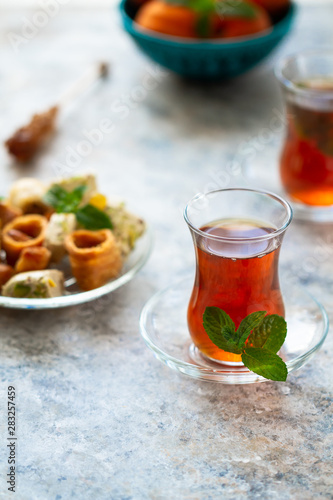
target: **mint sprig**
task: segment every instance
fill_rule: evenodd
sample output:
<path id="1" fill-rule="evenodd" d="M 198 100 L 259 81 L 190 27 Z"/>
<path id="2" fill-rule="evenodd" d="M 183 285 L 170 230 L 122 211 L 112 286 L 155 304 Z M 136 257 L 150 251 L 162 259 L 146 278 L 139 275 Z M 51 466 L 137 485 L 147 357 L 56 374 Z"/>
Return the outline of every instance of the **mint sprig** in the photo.
<path id="1" fill-rule="evenodd" d="M 255 6 L 246 0 L 165 0 L 168 4 L 177 5 L 188 8 L 200 14 L 211 14 L 215 13 L 227 18 L 230 17 L 241 17 L 251 19 L 256 18 L 257 11 Z"/>
<path id="2" fill-rule="evenodd" d="M 207 307 L 203 316 L 203 325 L 206 332 L 210 339 L 216 346 L 225 351 L 231 353 L 241 355 L 243 364 L 251 371 L 265 378 L 276 381 L 286 381 L 288 373 L 287 366 L 277 353 L 281 348 L 285 340 L 287 332 L 287 324 L 283 317 L 276 315 L 266 315 L 266 311 L 258 311 L 251 314 L 244 318 L 240 324 L 237 330 L 235 330 L 235 324 L 227 313 L 218 307 Z"/>
<path id="3" fill-rule="evenodd" d="M 91 230 L 112 229 L 113 227 L 110 217 L 107 214 L 91 204 L 87 204 L 80 208 L 84 193 L 88 187 L 84 185 L 80 185 L 72 191 L 66 191 L 61 185 L 53 185 L 47 192 L 44 197 L 45 203 L 53 207 L 57 213 L 74 213 L 79 224 L 86 229 Z"/>
<path id="4" fill-rule="evenodd" d="M 218 15 L 221 19 L 239 17 L 249 19 L 253 19 L 256 17 L 257 13 L 255 6 L 245 0 L 164 0 L 170 4 L 185 7 L 195 12 L 198 16 L 195 28 L 198 36 L 202 38 L 209 38 L 211 35 L 212 15 Z"/>
<path id="5" fill-rule="evenodd" d="M 76 211 L 76 217 L 79 223 L 84 227 L 89 230 L 112 229 L 113 227 L 110 219 L 108 215 L 93 205 L 88 204 L 81 208 Z"/>
<path id="6" fill-rule="evenodd" d="M 257 348 L 247 348 L 242 355 L 243 364 L 253 372 L 266 378 L 275 381 L 284 381 L 287 379 L 288 371 L 285 363 L 278 355 L 271 352 L 265 349 Z"/>
<path id="7" fill-rule="evenodd" d="M 55 209 L 57 213 L 71 213 L 75 212 L 78 208 L 81 201 L 82 201 L 83 195 L 87 188 L 87 186 L 83 185 L 79 186 L 70 192 L 66 191 L 62 186 L 58 185 L 53 185 L 47 192 L 44 197 L 44 201 Z"/>
<path id="8" fill-rule="evenodd" d="M 216 1 L 216 10 L 221 18 L 226 17 L 224 18 L 233 17 L 240 17 L 250 19 L 254 19 L 258 13 L 254 5 L 244 0 L 224 0 L 222 1 Z"/>

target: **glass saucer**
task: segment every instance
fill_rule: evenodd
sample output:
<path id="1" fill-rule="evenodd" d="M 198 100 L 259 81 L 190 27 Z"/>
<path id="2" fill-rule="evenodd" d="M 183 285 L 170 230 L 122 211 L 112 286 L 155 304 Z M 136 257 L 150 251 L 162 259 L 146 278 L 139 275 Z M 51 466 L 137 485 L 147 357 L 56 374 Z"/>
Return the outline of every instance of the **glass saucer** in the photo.
<path id="1" fill-rule="evenodd" d="M 134 278 L 134 277 L 147 261 L 152 247 L 152 231 L 148 227 L 145 232 L 137 241 L 135 247 L 126 260 L 119 276 L 100 287 L 90 291 L 82 292 L 78 286 L 75 279 L 72 275 L 70 265 L 68 259 L 64 259 L 61 265 L 55 267 L 64 273 L 65 277 L 65 296 L 42 299 L 20 298 L 15 298 L 0 296 L 0 307 L 16 309 L 33 309 L 37 310 L 44 309 L 51 309 L 77 305 L 94 300 L 115 290 L 124 285 Z"/>
<path id="2" fill-rule="evenodd" d="M 243 366 L 232 366 L 213 362 L 202 356 L 191 340 L 187 326 L 187 308 L 193 285 L 193 278 L 188 277 L 159 292 L 150 299 L 142 310 L 140 321 L 140 328 L 143 339 L 158 359 L 172 369 L 197 379 L 217 382 L 224 384 L 247 384 L 267 381 L 262 377 L 255 374 Z M 287 365 L 289 373 L 302 367 L 315 353 L 322 345 L 327 335 L 329 324 L 326 312 L 322 305 L 303 289 L 287 282 L 282 289 L 286 307 L 286 318 L 288 325 L 288 334 L 284 345 L 279 354 L 283 358 Z"/>
<path id="3" fill-rule="evenodd" d="M 333 206 L 315 206 L 307 205 L 300 203 L 296 202 L 295 200 L 291 199 L 286 195 L 282 194 L 288 201 L 291 205 L 293 209 L 295 219 L 306 222 L 312 222 L 325 223 L 333 221 Z"/>

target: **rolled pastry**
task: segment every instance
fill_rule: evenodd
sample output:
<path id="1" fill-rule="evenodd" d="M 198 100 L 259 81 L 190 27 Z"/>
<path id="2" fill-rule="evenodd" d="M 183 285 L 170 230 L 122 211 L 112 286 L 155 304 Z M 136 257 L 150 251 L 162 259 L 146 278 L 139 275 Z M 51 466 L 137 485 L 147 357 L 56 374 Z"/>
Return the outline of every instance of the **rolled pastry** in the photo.
<path id="1" fill-rule="evenodd" d="M 57 270 L 45 270 L 41 271 L 35 271 L 20 273 L 11 278 L 2 288 L 2 294 L 7 297 L 24 298 L 48 298 L 62 296 L 64 292 L 64 277 L 63 273 Z"/>
<path id="2" fill-rule="evenodd" d="M 35 214 L 24 215 L 15 219 L 3 228 L 2 237 L 2 247 L 6 254 L 8 263 L 12 265 L 17 261 L 21 252 L 24 248 L 40 246 L 43 244 L 45 237 L 45 233 L 47 225 L 47 219 L 41 215 Z"/>
<path id="3" fill-rule="evenodd" d="M 110 230 L 107 229 L 98 231 L 78 230 L 67 236 L 65 241 L 65 245 L 69 255 L 72 272 L 80 288 L 85 291 L 94 289 L 100 287 L 119 274 L 122 264 L 121 252 L 118 243 Z"/>
<path id="4" fill-rule="evenodd" d="M 55 213 L 52 214 L 46 229 L 44 245 L 46 247 L 49 249 L 52 255 L 52 261 L 56 262 L 60 261 L 66 252 L 65 247 L 65 240 L 66 236 L 74 231 L 76 227 L 76 216 L 72 213 Z"/>
<path id="5" fill-rule="evenodd" d="M 12 186 L 9 195 L 9 203 L 15 207 L 21 209 L 25 213 L 37 213 L 44 214 L 48 207 L 44 202 L 43 198 L 46 193 L 46 186 L 42 182 L 37 179 L 31 178 L 22 178 L 12 184 Z"/>
<path id="6" fill-rule="evenodd" d="M 14 270 L 11 266 L 4 264 L 0 263 L 0 289 L 14 274 Z"/>
<path id="7" fill-rule="evenodd" d="M 15 268 L 16 272 L 20 273 L 28 271 L 43 270 L 47 268 L 51 258 L 51 252 L 47 248 L 39 246 L 41 247 L 32 247 L 24 248 L 21 253 L 16 263 Z"/>
<path id="8" fill-rule="evenodd" d="M 5 202 L 0 202 L 0 219 L 1 227 L 3 227 L 17 217 L 21 215 L 22 215 L 22 210 L 19 209 L 13 206 L 12 206 Z"/>

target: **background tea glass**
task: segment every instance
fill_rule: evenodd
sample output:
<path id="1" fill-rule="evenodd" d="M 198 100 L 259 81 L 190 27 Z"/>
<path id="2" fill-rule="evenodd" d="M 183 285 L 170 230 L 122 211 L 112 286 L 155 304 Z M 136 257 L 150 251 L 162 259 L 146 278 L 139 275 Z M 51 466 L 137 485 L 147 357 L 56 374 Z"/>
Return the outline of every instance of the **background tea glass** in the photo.
<path id="1" fill-rule="evenodd" d="M 280 162 L 280 171 L 282 183 L 285 191 L 289 197 L 304 213 L 306 218 L 317 220 L 333 220 L 333 51 L 309 51 L 284 59 L 276 69 L 276 75 L 282 86 L 286 103 L 287 121 L 287 132 Z"/>
<path id="2" fill-rule="evenodd" d="M 280 249 L 284 234 L 292 219 L 292 210 L 289 204 L 280 197 L 268 192 L 237 188 L 232 188 L 198 195 L 189 202 L 185 209 L 184 216 L 190 230 L 194 242 L 196 258 L 196 272 L 194 286 L 188 307 L 188 328 L 193 341 L 200 354 L 209 359 L 225 364 L 241 364 L 240 356 L 225 352 L 213 344 L 203 328 L 203 315 L 206 307 L 213 306 L 220 307 L 231 316 L 237 328 L 244 317 L 252 312 L 263 310 L 270 314 L 278 314 L 284 316 L 284 305 L 279 282 L 278 266 Z"/>

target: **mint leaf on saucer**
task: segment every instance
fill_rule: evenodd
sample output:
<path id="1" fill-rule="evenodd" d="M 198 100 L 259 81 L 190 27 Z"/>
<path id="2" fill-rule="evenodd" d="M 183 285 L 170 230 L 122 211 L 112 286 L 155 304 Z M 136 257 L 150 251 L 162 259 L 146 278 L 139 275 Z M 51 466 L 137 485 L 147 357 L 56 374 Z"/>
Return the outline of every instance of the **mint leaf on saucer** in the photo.
<path id="1" fill-rule="evenodd" d="M 266 311 L 258 311 L 248 315 L 247 317 L 242 320 L 238 329 L 236 333 L 237 335 L 237 342 L 239 347 L 242 347 L 249 336 L 252 330 L 258 326 L 263 320 L 266 314 Z"/>
<path id="2" fill-rule="evenodd" d="M 285 320 L 281 316 L 275 315 L 269 315 L 264 318 L 261 324 L 258 325 L 253 331 L 251 335 L 251 339 L 250 343 L 251 347 L 258 348 L 263 348 L 275 353 L 279 351 L 285 341 L 287 332 L 287 324 Z"/>
<path id="3" fill-rule="evenodd" d="M 246 348 L 242 356 L 242 360 L 245 366 L 255 373 L 273 381 L 286 381 L 288 373 L 286 365 L 282 359 L 276 354 L 269 351 L 265 349 L 259 348 Z"/>
<path id="4" fill-rule="evenodd" d="M 237 331 L 235 331 L 235 325 L 233 321 L 227 313 L 218 307 L 207 307 L 203 316 L 203 325 L 206 332 L 211 341 L 220 349 L 226 352 L 236 354 L 240 354 L 243 364 L 251 371 L 263 377 L 276 381 L 285 381 L 288 374 L 288 370 L 286 365 L 282 359 L 276 354 L 282 346 L 285 340 L 287 332 L 287 324 L 283 317 L 276 315 L 266 315 L 266 311 L 258 311 L 250 314 L 242 320 Z"/>
<path id="5" fill-rule="evenodd" d="M 222 350 L 236 354 L 241 354 L 242 350 L 237 345 L 234 338 L 235 325 L 230 316 L 221 309 L 217 307 L 207 307 L 203 316 L 203 324 L 206 332 L 213 343 Z"/>
<path id="6" fill-rule="evenodd" d="M 222 329 L 222 334 L 226 341 L 235 346 L 237 346 L 237 341 L 235 337 L 235 329 L 229 326 L 223 326 Z"/>
<path id="7" fill-rule="evenodd" d="M 209 329 L 213 335 L 220 335 L 222 327 L 226 326 L 230 327 L 234 332 L 235 328 L 235 324 L 229 315 L 221 309 L 217 307 L 207 307 L 204 314 L 203 319 L 204 323 L 204 327 Z"/>

